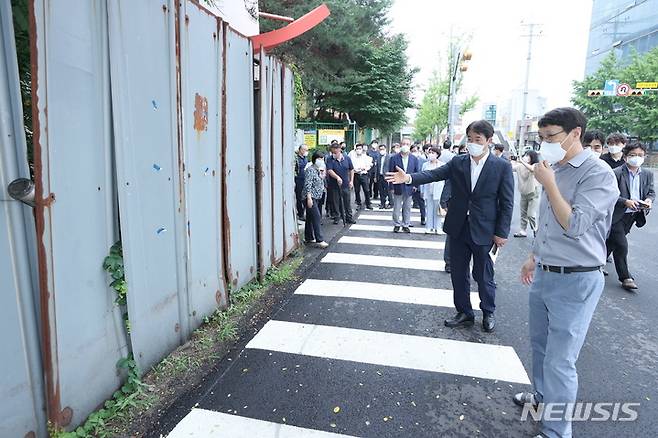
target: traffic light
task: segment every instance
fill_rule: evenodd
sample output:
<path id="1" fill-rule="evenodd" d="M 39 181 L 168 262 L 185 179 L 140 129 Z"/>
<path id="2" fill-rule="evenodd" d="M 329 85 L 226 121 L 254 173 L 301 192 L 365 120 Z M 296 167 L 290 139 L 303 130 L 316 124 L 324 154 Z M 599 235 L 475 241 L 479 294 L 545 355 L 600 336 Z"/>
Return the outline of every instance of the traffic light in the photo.
<path id="1" fill-rule="evenodd" d="M 588 90 L 588 97 L 598 96 L 602 96 L 604 92 L 603 90 Z"/>
<path id="2" fill-rule="evenodd" d="M 644 90 L 640 89 L 634 89 L 630 92 L 629 96 L 643 96 L 644 94 Z"/>

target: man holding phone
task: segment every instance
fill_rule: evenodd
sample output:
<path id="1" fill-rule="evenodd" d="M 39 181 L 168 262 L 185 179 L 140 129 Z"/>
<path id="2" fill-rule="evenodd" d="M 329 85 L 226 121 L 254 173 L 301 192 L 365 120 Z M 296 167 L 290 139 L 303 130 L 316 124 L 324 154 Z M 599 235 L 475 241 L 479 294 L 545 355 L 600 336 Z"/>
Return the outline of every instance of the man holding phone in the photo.
<path id="1" fill-rule="evenodd" d="M 634 223 L 640 229 L 646 222 L 646 216 L 650 210 L 655 197 L 653 175 L 652 171 L 643 171 L 641 167 L 644 161 L 647 147 L 639 142 L 630 142 L 624 147 L 623 152 L 625 163 L 614 170 L 620 193 L 613 214 L 611 230 L 606 242 L 607 255 L 613 254 L 616 271 L 623 288 L 629 291 L 639 289 L 629 271 L 627 262 L 628 248 L 627 236 Z"/>

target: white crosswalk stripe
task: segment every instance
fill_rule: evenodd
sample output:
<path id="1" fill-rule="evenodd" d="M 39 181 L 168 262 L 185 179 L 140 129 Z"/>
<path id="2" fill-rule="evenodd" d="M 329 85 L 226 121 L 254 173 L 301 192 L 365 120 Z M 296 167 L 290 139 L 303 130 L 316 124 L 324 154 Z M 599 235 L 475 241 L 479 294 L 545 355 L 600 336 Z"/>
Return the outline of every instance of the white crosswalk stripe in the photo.
<path id="1" fill-rule="evenodd" d="M 362 224 L 356 223 L 358 224 L 353 224 L 350 228 L 350 230 L 361 231 L 379 231 L 391 233 L 393 229 L 393 225 L 374 225 Z M 411 233 L 416 234 L 425 234 L 425 228 L 412 227 L 410 229 Z M 438 234 L 442 235 L 446 233 L 440 230 Z"/>
<path id="2" fill-rule="evenodd" d="M 358 362 L 377 365 L 459 375 L 525 384 L 531 383 L 524 368 L 513 348 L 504 346 L 372 331 L 356 329 L 270 320 L 247 345 L 246 348 L 267 350 L 315 357 Z"/>
<path id="3" fill-rule="evenodd" d="M 362 265 L 376 267 L 400 268 L 438 271 L 445 271 L 445 264 L 443 260 L 424 259 L 395 257 L 379 256 L 342 253 L 329 253 L 320 261 L 323 263 L 335 263 L 357 265 Z"/>
<path id="4" fill-rule="evenodd" d="M 429 249 L 433 249 L 440 250 L 445 248 L 445 242 L 439 241 L 414 240 L 394 239 L 364 237 L 348 236 L 343 236 L 338 241 L 338 243 L 364 245 L 397 247 L 406 248 Z"/>
<path id="5" fill-rule="evenodd" d="M 195 408 L 176 426 L 168 436 L 168 438 L 350 438 L 351 436 L 332 433 L 265 421 L 202 409 Z"/>
<path id="6" fill-rule="evenodd" d="M 387 221 L 392 222 L 392 218 L 391 215 L 380 215 L 372 214 L 370 215 L 362 214 L 358 217 L 361 221 L 361 219 L 366 220 L 370 220 Z M 422 219 L 418 216 L 411 216 L 409 220 L 414 221 L 418 222 Z"/>
<path id="7" fill-rule="evenodd" d="M 437 289 L 363 282 L 308 279 L 302 283 L 294 293 L 298 295 L 306 295 L 345 298 L 366 299 L 371 300 L 443 307 L 453 307 L 453 291 L 445 289 Z M 480 301 L 477 293 L 471 293 L 471 302 L 474 309 L 479 306 Z"/>

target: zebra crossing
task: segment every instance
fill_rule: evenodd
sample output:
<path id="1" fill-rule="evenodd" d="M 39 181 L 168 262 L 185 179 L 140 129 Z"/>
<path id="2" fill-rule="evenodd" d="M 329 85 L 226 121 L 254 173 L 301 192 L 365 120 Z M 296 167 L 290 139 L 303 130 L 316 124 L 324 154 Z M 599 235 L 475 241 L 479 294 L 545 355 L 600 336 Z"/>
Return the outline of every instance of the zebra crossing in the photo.
<path id="1" fill-rule="evenodd" d="M 289 302 L 249 340 L 240 356 L 195 406 L 172 429 L 168 437 L 287 437 L 291 438 L 485 436 L 523 436 L 529 433 L 528 424 L 520 423 L 509 405 L 509 393 L 518 388 L 526 389 L 530 382 L 526 371 L 514 348 L 476 330 L 453 330 L 442 327 L 442 320 L 453 313 L 451 284 L 441 259 L 446 236 L 418 234 L 425 231 L 414 226 L 414 235 L 392 234 L 390 225 L 382 225 L 391 212 L 379 211 L 362 215 L 323 255 L 310 275 L 297 288 Z M 479 305 L 478 293 L 471 292 L 471 302 L 476 310 Z M 385 255 L 367 254 L 367 247 Z"/>

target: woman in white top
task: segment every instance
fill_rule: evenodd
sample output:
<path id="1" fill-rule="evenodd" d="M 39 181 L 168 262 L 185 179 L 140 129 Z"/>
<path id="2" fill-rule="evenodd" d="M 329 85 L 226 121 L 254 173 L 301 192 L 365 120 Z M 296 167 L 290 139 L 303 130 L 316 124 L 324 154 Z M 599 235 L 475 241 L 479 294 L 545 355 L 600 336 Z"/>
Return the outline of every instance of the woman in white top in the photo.
<path id="1" fill-rule="evenodd" d="M 534 165 L 539 162 L 537 152 L 531 150 L 526 152 L 520 160 L 515 160 L 511 161 L 513 169 L 517 174 L 518 178 L 518 188 L 521 196 L 520 205 L 520 230 L 513 237 L 527 237 L 526 229 L 528 224 L 534 233 L 537 229 L 537 212 L 540 200 L 540 186 L 534 177 Z"/>
<path id="2" fill-rule="evenodd" d="M 421 193 L 426 203 L 426 234 L 438 234 L 440 223 L 439 213 L 440 211 L 440 200 L 444 185 L 444 181 L 439 181 L 420 186 Z M 445 164 L 438 160 L 442 150 L 435 146 L 431 146 L 427 152 L 428 160 L 422 166 L 422 171 L 431 170 Z"/>

